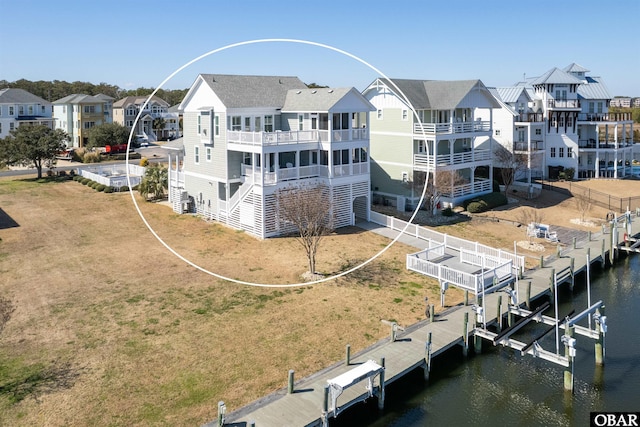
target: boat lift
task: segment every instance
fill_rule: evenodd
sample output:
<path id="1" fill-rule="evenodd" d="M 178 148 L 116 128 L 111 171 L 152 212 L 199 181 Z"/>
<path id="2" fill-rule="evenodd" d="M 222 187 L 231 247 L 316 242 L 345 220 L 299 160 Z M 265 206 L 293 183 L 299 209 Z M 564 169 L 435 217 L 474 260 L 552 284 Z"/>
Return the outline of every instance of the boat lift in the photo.
<path id="1" fill-rule="evenodd" d="M 541 314 L 552 305 L 547 301 L 535 310 L 526 310 L 517 303 L 517 293 L 507 291 L 511 297 L 508 306 L 508 315 L 515 315 L 522 318 L 502 331 L 497 333 L 487 330 L 484 316 L 484 309 L 481 305 L 472 307 L 476 313 L 476 327 L 473 333 L 479 337 L 491 341 L 494 346 L 499 344 L 520 351 L 522 355 L 531 355 L 558 364 L 568 369 L 564 371 L 564 388 L 573 392 L 573 365 L 576 354 L 576 340 L 573 333 L 595 340 L 595 363 L 603 366 L 605 353 L 605 337 L 607 330 L 606 318 L 604 311 L 605 306 L 601 300 L 591 305 L 589 272 L 587 269 L 587 280 L 588 306 L 578 314 L 574 314 L 575 310 L 563 317 L 558 317 L 557 298 L 553 298 L 555 303 L 555 317 L 547 316 Z M 551 326 L 528 343 L 513 339 L 512 335 L 532 321 L 545 324 Z M 544 337 L 555 330 L 556 344 L 555 352 L 543 349 L 539 342 Z M 576 324 L 588 317 L 588 327 Z M 556 274 L 554 282 L 555 291 L 554 295 L 557 295 L 558 278 Z M 564 344 L 564 354 L 560 353 L 560 344 Z M 560 329 L 564 329 L 564 334 L 560 337 Z M 592 319 L 594 326 L 592 330 Z"/>

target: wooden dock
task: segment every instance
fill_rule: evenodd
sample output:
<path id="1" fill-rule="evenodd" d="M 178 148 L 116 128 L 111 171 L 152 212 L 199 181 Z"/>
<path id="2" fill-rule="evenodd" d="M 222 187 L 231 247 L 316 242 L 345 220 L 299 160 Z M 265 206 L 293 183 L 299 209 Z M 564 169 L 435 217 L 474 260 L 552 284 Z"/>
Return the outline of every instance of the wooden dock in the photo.
<path id="1" fill-rule="evenodd" d="M 429 357 L 426 349 L 430 348 L 430 358 L 434 358 L 454 346 L 462 345 L 465 352 L 468 347 L 472 347 L 476 315 L 471 306 L 458 305 L 435 317 L 434 321 L 425 320 L 413 325 L 398 333 L 394 341 L 389 337 L 351 357 L 348 366 L 345 360 L 303 379 L 294 382 L 292 394 L 284 388 L 225 416 L 224 425 L 229 426 L 263 427 L 270 426 L 321 426 L 335 413 L 322 413 L 326 405 L 325 389 L 329 380 L 341 375 L 370 360 L 384 365 L 384 382 L 385 386 L 399 379 L 417 368 L 423 368 L 428 377 L 427 361 Z M 610 233 L 598 233 L 583 241 L 571 243 L 557 255 L 546 259 L 541 267 L 526 271 L 514 286 L 519 296 L 519 304 L 524 305 L 526 292 L 530 288 L 530 299 L 534 300 L 552 292 L 555 273 L 559 284 L 563 286 L 572 285 L 575 275 L 587 269 L 587 263 L 609 264 L 624 243 L 624 239 L 612 239 Z M 344 389 L 337 402 L 337 408 L 341 411 L 369 397 L 369 391 L 365 388 L 366 380 Z M 498 318 L 498 300 L 502 300 L 505 314 L 509 296 L 501 291 L 484 296 L 485 323 L 495 323 Z M 640 221 L 634 217 L 631 226 L 629 236 L 637 236 L 640 232 Z M 384 401 L 384 393 L 376 386 L 373 394 Z M 219 419 L 205 425 L 209 427 L 218 427 Z M 614 229 L 614 233 L 622 235 L 624 229 Z M 286 377 L 283 372 L 283 384 Z"/>

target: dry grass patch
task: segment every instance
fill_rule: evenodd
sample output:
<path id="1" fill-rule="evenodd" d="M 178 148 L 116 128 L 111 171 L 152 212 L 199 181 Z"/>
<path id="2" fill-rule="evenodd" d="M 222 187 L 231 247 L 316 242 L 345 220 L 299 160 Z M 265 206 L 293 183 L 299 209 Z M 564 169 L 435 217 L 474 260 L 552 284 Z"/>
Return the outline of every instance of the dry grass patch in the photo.
<path id="1" fill-rule="evenodd" d="M 439 294 L 436 282 L 405 270 L 405 255 L 415 249 L 396 244 L 372 264 L 344 278 L 310 286 L 287 288 L 254 288 L 217 279 L 178 260 L 151 235 L 135 212 L 129 194 L 100 194 L 76 182 L 52 183 L 5 179 L 0 181 L 0 206 L 19 226 L 0 230 L 0 294 L 13 301 L 16 309 L 0 338 L 0 425 L 92 426 L 97 425 L 198 425 L 215 418 L 216 402 L 223 399 L 232 410 L 286 385 L 287 370 L 294 368 L 299 379 L 343 358 L 345 344 L 350 344 L 355 352 L 389 335 L 380 319 L 393 319 L 406 326 L 424 318 L 424 296 L 434 301 Z M 245 234 L 189 216 L 174 215 L 165 205 L 141 202 L 140 206 L 151 226 L 171 247 L 201 267 L 235 279 L 261 283 L 299 283 L 308 263 L 301 247 L 292 239 L 257 240 Z M 354 228 L 341 230 L 323 241 L 318 257 L 318 269 L 330 275 L 360 263 L 380 251 L 389 242 L 380 236 Z M 16 384 L 28 384 L 29 378 L 40 378 L 32 392 L 17 400 L 11 397 Z M 451 305 L 461 301 L 461 293 L 451 289 L 446 296 Z"/>

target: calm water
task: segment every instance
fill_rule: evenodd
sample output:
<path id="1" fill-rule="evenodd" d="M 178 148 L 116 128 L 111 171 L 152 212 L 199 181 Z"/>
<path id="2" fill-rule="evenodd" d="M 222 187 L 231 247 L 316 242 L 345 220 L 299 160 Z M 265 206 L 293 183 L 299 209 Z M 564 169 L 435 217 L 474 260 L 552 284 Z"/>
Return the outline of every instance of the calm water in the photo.
<path id="1" fill-rule="evenodd" d="M 333 426 L 476 426 L 508 425 L 513 426 L 589 426 L 589 411 L 640 411 L 640 333 L 637 328 L 640 324 L 640 256 L 636 255 L 618 261 L 615 267 L 593 272 L 591 283 L 591 302 L 603 300 L 606 305 L 607 324 L 605 367 L 600 368 L 594 364 L 594 340 L 577 335 L 574 394 L 563 391 L 563 367 L 501 347 L 485 346 L 481 355 L 471 355 L 465 362 L 457 349 L 441 357 L 432 364 L 431 381 L 427 384 L 423 383 L 421 370 L 406 380 L 390 385 L 387 389 L 386 407 L 382 413 L 378 411 L 375 401 L 356 406 L 339 416 Z M 575 308 L 577 314 L 587 307 L 586 279 L 580 275 L 572 294 L 568 287 L 560 294 L 559 312 L 561 317 Z M 535 324 L 517 337 L 523 341 L 546 327 Z M 552 331 L 541 343 L 546 350 L 555 351 L 555 335 Z M 553 311 L 544 314 L 553 316 Z M 586 320 L 579 323 L 586 326 Z"/>

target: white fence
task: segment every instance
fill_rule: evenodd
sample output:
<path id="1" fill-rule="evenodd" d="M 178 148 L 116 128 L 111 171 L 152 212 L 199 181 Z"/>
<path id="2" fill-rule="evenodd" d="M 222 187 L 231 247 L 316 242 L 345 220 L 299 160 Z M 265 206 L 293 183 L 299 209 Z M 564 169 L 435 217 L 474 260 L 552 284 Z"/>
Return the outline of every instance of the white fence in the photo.
<path id="1" fill-rule="evenodd" d="M 87 178 L 104 185 L 113 187 L 115 189 L 119 190 L 121 187 L 129 185 L 127 178 L 127 171 L 128 169 L 131 187 L 139 185 L 145 173 L 146 168 L 137 165 L 129 164 L 118 164 L 120 165 L 97 166 L 93 166 L 79 169 L 78 172 L 82 177 Z"/>

